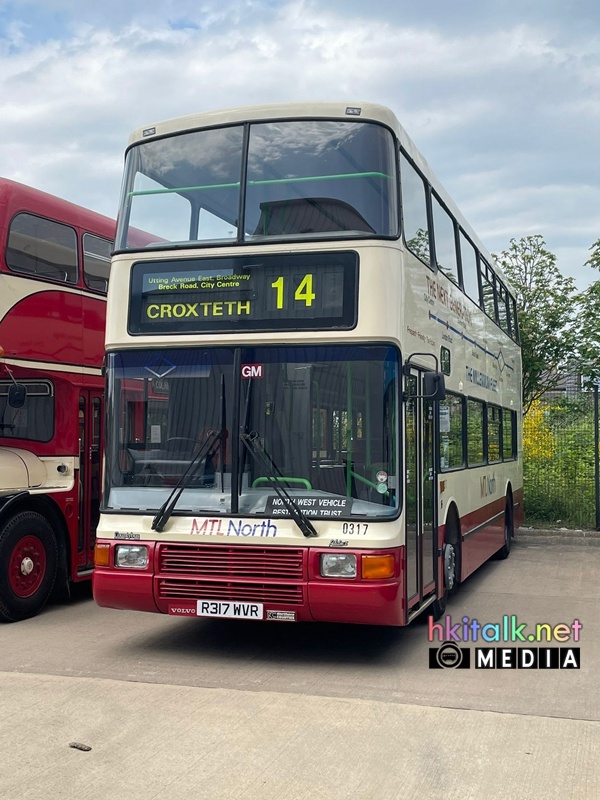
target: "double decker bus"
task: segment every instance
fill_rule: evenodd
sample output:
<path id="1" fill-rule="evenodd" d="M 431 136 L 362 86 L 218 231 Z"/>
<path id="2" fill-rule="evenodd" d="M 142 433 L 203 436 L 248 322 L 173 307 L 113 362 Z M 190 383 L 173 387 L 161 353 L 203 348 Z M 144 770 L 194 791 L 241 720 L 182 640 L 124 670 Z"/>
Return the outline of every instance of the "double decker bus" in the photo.
<path id="1" fill-rule="evenodd" d="M 107 432 L 103 502 L 95 554 L 93 593 L 99 605 L 182 616 L 403 625 L 425 611 L 438 619 L 450 593 L 491 556 L 507 557 L 522 510 L 520 355 L 515 302 L 506 280 L 389 109 L 377 105 L 320 103 L 254 107 L 200 114 L 155 124 L 133 132 L 127 151 L 108 301 L 107 336 Z M 156 238 L 140 249 L 129 232 L 140 227 Z"/>
<path id="2" fill-rule="evenodd" d="M 107 288 L 115 229 L 113 220 L 35 189 L 0 178 L 0 621 L 13 622 L 38 614 L 53 593 L 60 597 L 68 596 L 71 583 L 90 578 L 101 491 L 101 431 L 103 416 L 103 379 L 101 373 L 103 355 Z"/>

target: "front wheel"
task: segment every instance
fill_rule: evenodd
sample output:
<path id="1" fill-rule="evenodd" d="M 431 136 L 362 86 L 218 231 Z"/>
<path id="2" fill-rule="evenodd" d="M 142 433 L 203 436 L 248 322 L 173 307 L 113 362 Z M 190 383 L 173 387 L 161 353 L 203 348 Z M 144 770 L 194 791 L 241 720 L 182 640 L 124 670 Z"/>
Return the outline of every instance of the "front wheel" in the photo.
<path id="1" fill-rule="evenodd" d="M 460 581 L 461 571 L 461 554 L 459 541 L 460 537 L 459 527 L 456 521 L 453 519 L 447 523 L 447 531 L 446 540 L 443 547 L 444 584 L 449 596 L 453 596 L 457 592 Z"/>
<path id="2" fill-rule="evenodd" d="M 53 530 L 46 518 L 35 512 L 25 511 L 16 514 L 5 523 L 0 530 L 0 620 L 14 622 L 34 616 L 46 605 L 53 588 L 57 573 L 58 555 L 56 538 Z"/>

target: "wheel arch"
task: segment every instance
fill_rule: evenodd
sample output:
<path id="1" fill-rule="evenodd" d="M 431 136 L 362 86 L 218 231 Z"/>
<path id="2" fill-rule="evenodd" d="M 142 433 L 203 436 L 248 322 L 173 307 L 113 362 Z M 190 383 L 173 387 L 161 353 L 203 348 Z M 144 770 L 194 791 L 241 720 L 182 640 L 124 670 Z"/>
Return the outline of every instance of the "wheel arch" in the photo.
<path id="1" fill-rule="evenodd" d="M 452 530 L 452 526 L 454 526 L 453 534 L 454 538 L 453 544 L 458 544 L 460 548 L 462 543 L 461 526 L 460 515 L 455 501 L 451 500 L 448 504 L 446 510 L 444 524 L 444 542 L 449 541 L 448 536 L 448 529 Z"/>

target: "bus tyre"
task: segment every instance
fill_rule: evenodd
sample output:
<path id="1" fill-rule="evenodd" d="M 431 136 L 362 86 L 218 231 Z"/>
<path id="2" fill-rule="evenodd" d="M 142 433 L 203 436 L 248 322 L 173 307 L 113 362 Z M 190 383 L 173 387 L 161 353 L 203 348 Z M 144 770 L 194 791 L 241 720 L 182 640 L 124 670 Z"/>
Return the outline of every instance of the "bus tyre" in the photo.
<path id="1" fill-rule="evenodd" d="M 509 556 L 511 549 L 511 544 L 514 533 L 514 523 L 512 503 L 510 502 L 510 498 L 507 497 L 505 511 L 504 536 L 504 545 L 496 552 L 496 557 L 501 560 L 505 559 Z"/>
<path id="2" fill-rule="evenodd" d="M 46 518 L 36 512 L 24 511 L 10 518 L 0 529 L 0 621 L 13 622 L 34 616 L 44 607 L 50 596 L 56 579 L 58 559 L 57 542 L 52 528 Z"/>
<path id="3" fill-rule="evenodd" d="M 453 596 L 457 592 L 460 581 L 461 570 L 459 538 L 460 537 L 458 525 L 454 519 L 447 521 L 446 538 L 443 549 L 444 584 L 449 596 Z"/>

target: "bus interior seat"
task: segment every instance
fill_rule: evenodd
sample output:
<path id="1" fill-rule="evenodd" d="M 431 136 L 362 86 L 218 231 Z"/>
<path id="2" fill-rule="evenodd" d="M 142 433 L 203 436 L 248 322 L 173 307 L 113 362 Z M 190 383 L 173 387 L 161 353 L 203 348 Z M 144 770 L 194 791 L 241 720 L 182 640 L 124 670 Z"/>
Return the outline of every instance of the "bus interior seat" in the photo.
<path id="1" fill-rule="evenodd" d="M 107 293 L 108 285 L 108 279 L 104 278 L 86 276 L 86 282 L 89 288 L 103 293 Z"/>
<path id="2" fill-rule="evenodd" d="M 346 463 L 321 461 L 314 470 L 315 479 L 313 483 L 314 488 L 327 492 L 343 496 L 347 496 L 347 467 Z M 357 497 L 355 477 L 351 476 L 350 491 L 350 496 Z"/>
<path id="3" fill-rule="evenodd" d="M 261 215 L 254 235 L 278 235 L 342 231 L 356 231 L 375 233 L 373 229 L 353 206 L 343 201 L 330 198 L 297 198 L 260 203 Z"/>

